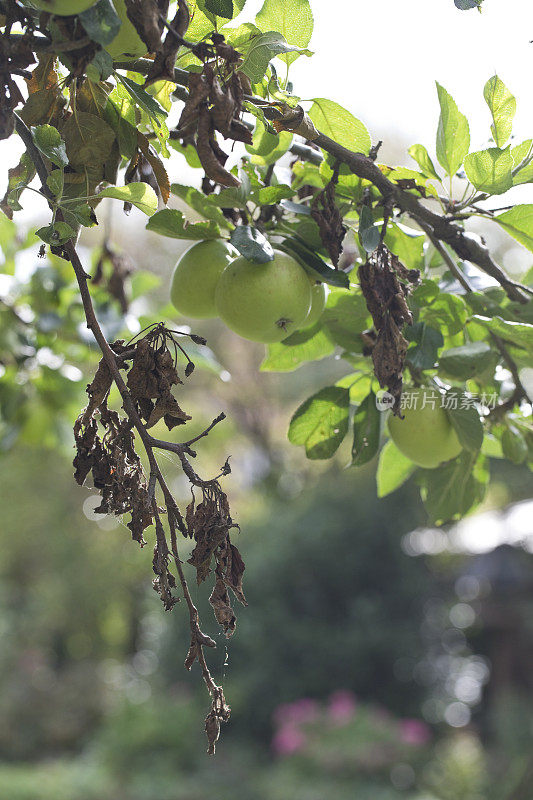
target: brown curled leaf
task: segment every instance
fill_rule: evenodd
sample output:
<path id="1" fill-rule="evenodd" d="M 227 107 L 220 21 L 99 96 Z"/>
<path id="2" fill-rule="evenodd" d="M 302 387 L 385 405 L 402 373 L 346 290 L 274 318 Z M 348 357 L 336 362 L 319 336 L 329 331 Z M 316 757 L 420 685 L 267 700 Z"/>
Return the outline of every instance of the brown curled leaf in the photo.
<path id="1" fill-rule="evenodd" d="M 198 132 L 196 146 L 198 156 L 207 176 L 222 186 L 238 188 L 242 183 L 222 166 L 220 160 L 225 154 L 221 151 L 214 138 L 211 119 L 209 111 L 205 105 L 199 108 L 198 127 Z"/>

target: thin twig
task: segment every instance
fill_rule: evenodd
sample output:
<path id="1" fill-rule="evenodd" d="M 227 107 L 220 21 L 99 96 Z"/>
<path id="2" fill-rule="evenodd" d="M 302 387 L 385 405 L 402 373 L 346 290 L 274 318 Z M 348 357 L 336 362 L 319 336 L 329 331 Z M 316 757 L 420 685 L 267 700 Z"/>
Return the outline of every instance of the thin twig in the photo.
<path id="1" fill-rule="evenodd" d="M 453 259 L 441 243 L 434 235 L 431 227 L 422 221 L 417 222 L 421 228 L 426 234 L 432 243 L 434 247 L 441 256 L 448 267 L 450 271 L 467 292 L 468 293 L 474 291 L 467 278 L 461 271 Z"/>

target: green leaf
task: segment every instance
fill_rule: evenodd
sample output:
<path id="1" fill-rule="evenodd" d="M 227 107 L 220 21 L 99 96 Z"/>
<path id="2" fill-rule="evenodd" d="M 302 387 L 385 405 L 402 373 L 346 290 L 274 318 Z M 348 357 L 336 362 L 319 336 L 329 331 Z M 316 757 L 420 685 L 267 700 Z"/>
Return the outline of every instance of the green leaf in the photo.
<path id="1" fill-rule="evenodd" d="M 62 208 L 65 219 L 65 221 L 72 225 L 81 225 L 85 227 L 91 227 L 97 224 L 97 221 L 95 213 L 92 207 L 87 203 L 81 203 L 77 205 L 70 205 L 68 209 Z"/>
<path id="2" fill-rule="evenodd" d="M 445 400 L 445 405 L 448 417 L 463 448 L 470 451 L 475 452 L 479 451 L 482 445 L 484 432 L 482 423 L 478 412 L 470 398 L 463 394 L 459 393 L 452 389 L 447 392 Z"/>
<path id="3" fill-rule="evenodd" d="M 313 31 L 313 16 L 310 5 L 309 0 L 270 0 L 266 0 L 256 17 L 256 24 L 263 31 L 279 31 L 290 44 L 303 48 L 308 47 Z M 289 53 L 281 57 L 289 64 L 298 57 L 299 53 Z"/>
<path id="4" fill-rule="evenodd" d="M 78 17 L 87 34 L 91 39 L 104 47 L 112 41 L 119 32 L 121 25 L 121 21 L 113 6 L 109 0 L 100 0 L 96 4 L 87 10 L 81 13 Z"/>
<path id="5" fill-rule="evenodd" d="M 339 144 L 351 150 L 368 155 L 371 145 L 371 140 L 368 131 L 364 125 L 348 111 L 336 102 L 325 98 L 314 98 L 312 107 L 309 112 L 309 116 L 318 130 L 333 139 Z"/>
<path id="6" fill-rule="evenodd" d="M 430 470 L 420 470 L 419 474 L 421 481 L 425 488 L 424 495 L 424 502 L 432 522 L 442 524 L 462 517 L 483 499 L 488 479 L 488 471 L 485 467 L 483 457 L 476 463 L 477 454 L 464 450 L 460 456 L 441 467 Z"/>
<path id="7" fill-rule="evenodd" d="M 36 235 L 49 245 L 56 246 L 64 244 L 76 236 L 76 232 L 71 226 L 64 222 L 57 222 L 41 228 L 36 231 Z"/>
<path id="8" fill-rule="evenodd" d="M 246 150 L 252 154 L 251 161 L 253 165 L 266 166 L 277 162 L 288 150 L 292 144 L 293 134 L 287 131 L 282 131 L 279 135 L 274 136 L 265 130 L 264 133 L 258 136 L 254 135 L 254 146 L 246 145 Z"/>
<path id="9" fill-rule="evenodd" d="M 524 204 L 514 206 L 513 208 L 494 217 L 495 220 L 514 238 L 528 249 L 533 252 L 533 204 Z"/>
<path id="10" fill-rule="evenodd" d="M 110 95 L 104 111 L 105 118 L 108 123 L 116 132 L 120 154 L 129 159 L 132 158 L 136 151 L 138 143 L 138 138 L 136 126 L 136 109 L 134 101 L 127 89 L 119 83 L 117 83 Z"/>
<path id="11" fill-rule="evenodd" d="M 479 190 L 491 195 L 501 194 L 509 190 L 513 184 L 512 170 L 513 166 L 513 160 L 509 146 L 504 150 L 494 147 L 468 154 L 465 159 L 464 164 L 466 174 L 471 183 Z"/>
<path id="12" fill-rule="evenodd" d="M 361 466 L 371 461 L 378 452 L 381 436 L 383 416 L 376 406 L 376 396 L 372 390 L 359 406 L 354 416 L 353 423 L 352 466 Z"/>
<path id="13" fill-rule="evenodd" d="M 249 77 L 252 83 L 259 83 L 264 76 L 271 59 L 277 55 L 292 53 L 311 55 L 310 51 L 301 49 L 295 46 L 288 44 L 282 34 L 275 31 L 268 31 L 252 39 L 249 47 L 244 57 L 243 63 L 239 66 L 239 70 Z"/>
<path id="14" fill-rule="evenodd" d="M 387 230 L 385 238 L 385 243 L 390 250 L 410 269 L 423 268 L 424 262 L 424 244 L 427 238 L 422 234 L 397 224 L 390 224 Z"/>
<path id="15" fill-rule="evenodd" d="M 164 209 L 152 215 L 147 224 L 146 229 L 165 236 L 172 238 L 192 240 L 207 240 L 220 238 L 220 229 L 213 221 L 193 223 L 187 222 L 182 212 L 174 209 Z"/>
<path id="16" fill-rule="evenodd" d="M 439 176 L 425 146 L 421 144 L 413 144 L 408 151 L 409 155 L 417 162 L 423 173 L 430 178 L 434 178 L 440 180 Z"/>
<path id="17" fill-rule="evenodd" d="M 233 0 L 204 0 L 205 8 L 208 11 L 218 16 L 220 16 L 229 20 L 233 19 L 234 13 Z"/>
<path id="18" fill-rule="evenodd" d="M 91 61 L 87 66 L 86 71 L 87 78 L 93 83 L 97 84 L 102 81 L 106 81 L 113 73 L 114 69 L 113 60 L 109 53 L 105 50 L 101 49 L 96 53 Z"/>
<path id="19" fill-rule="evenodd" d="M 289 441 L 293 444 L 305 446 L 307 457 L 311 459 L 326 459 L 331 457 L 336 451 L 347 433 L 349 421 L 349 389 L 329 385 L 309 398 L 297 409 L 290 422 L 288 434 Z"/>
<path id="20" fill-rule="evenodd" d="M 334 344 L 326 331 L 322 326 L 320 322 L 313 326 L 296 332 L 281 342 L 267 345 L 267 354 L 260 367 L 261 371 L 278 372 L 288 372 L 296 369 L 306 362 L 317 360 L 321 359 L 332 354 L 335 348 Z"/>
<path id="21" fill-rule="evenodd" d="M 361 333 L 369 327 L 369 315 L 365 300 L 360 291 L 352 291 L 336 288 L 330 291 L 322 318 L 323 323 L 334 342 L 351 352 L 361 352 L 362 346 Z"/>
<path id="22" fill-rule="evenodd" d="M 503 339 L 515 345 L 521 346 L 529 351 L 533 351 L 533 324 L 530 324 L 506 320 L 498 316 L 491 318 L 483 317 L 485 316 L 473 315 L 472 320 L 482 325 Z"/>
<path id="23" fill-rule="evenodd" d="M 533 139 L 528 139 L 517 146 L 511 149 L 514 167 L 513 185 L 519 185 L 533 181 Z"/>
<path id="24" fill-rule="evenodd" d="M 441 332 L 422 322 L 418 322 L 406 328 L 405 335 L 408 340 L 417 343 L 414 347 L 408 349 L 406 359 L 413 367 L 420 370 L 431 369 L 434 367 L 438 357 L 438 349 L 443 346 L 444 340 Z"/>
<path id="25" fill-rule="evenodd" d="M 258 263 L 265 263 L 274 260 L 274 252 L 272 247 L 268 241 L 259 230 L 248 225 L 242 225 L 236 227 L 232 232 L 230 238 L 230 242 L 239 252 L 242 256 L 251 261 Z"/>
<path id="26" fill-rule="evenodd" d="M 465 302 L 463 298 L 450 293 L 440 292 L 434 300 L 428 300 L 427 304 L 422 306 L 420 313 L 420 319 L 428 324 L 432 327 L 442 332 L 452 336 L 461 331 L 466 323 L 468 314 Z"/>
<path id="27" fill-rule="evenodd" d="M 221 210 L 212 203 L 209 199 L 212 195 L 206 196 L 194 187 L 177 184 L 172 184 L 171 189 L 172 193 L 180 198 L 192 209 L 207 219 L 211 219 L 222 227 L 230 227 L 230 223 L 224 216 Z"/>
<path id="28" fill-rule="evenodd" d="M 501 440 L 503 455 L 514 464 L 519 464 L 523 463 L 527 456 L 528 452 L 527 442 L 521 432 L 514 426 L 510 424 L 503 433 Z"/>
<path id="29" fill-rule="evenodd" d="M 46 183 L 48 187 L 54 196 L 54 197 L 58 198 L 62 195 L 64 184 L 64 173 L 62 169 L 55 169 L 48 175 Z"/>
<path id="30" fill-rule="evenodd" d="M 167 113 L 155 98 L 134 81 L 127 77 L 117 73 L 116 76 L 122 83 L 128 92 L 135 101 L 148 115 L 153 122 L 158 126 L 162 124 L 166 117 Z"/>
<path id="31" fill-rule="evenodd" d="M 373 216 L 371 211 L 367 206 L 363 206 L 360 213 L 358 233 L 363 247 L 368 254 L 372 252 L 379 246 L 381 233 L 380 228 L 374 224 Z"/>
<path id="32" fill-rule="evenodd" d="M 287 185 L 280 184 L 273 186 L 266 186 L 253 190 L 250 195 L 250 199 L 259 205 L 270 205 L 278 203 L 281 199 L 287 199 L 294 196 L 294 191 Z"/>
<path id="33" fill-rule="evenodd" d="M 389 440 L 381 450 L 376 474 L 377 492 L 378 497 L 381 498 L 391 493 L 404 484 L 416 469 L 416 465 L 409 459 L 400 452 L 392 440 Z"/>
<path id="34" fill-rule="evenodd" d="M 288 237 L 276 246 L 298 259 L 297 260 L 305 269 L 323 282 L 333 286 L 349 287 L 349 279 L 347 274 L 330 266 L 300 240 L 293 237 Z"/>
<path id="35" fill-rule="evenodd" d="M 50 125 L 39 125 L 32 130 L 32 134 L 35 145 L 46 157 L 59 167 L 65 167 L 68 163 L 68 158 L 65 144 L 58 130 L 54 127 Z"/>
<path id="36" fill-rule="evenodd" d="M 461 380 L 466 380 L 481 373 L 493 362 L 494 354 L 487 342 L 481 341 L 477 341 L 442 351 L 439 358 L 439 371 L 442 371 L 448 375 Z"/>
<path id="37" fill-rule="evenodd" d="M 512 132 L 513 121 L 516 111 L 516 99 L 496 74 L 489 79 L 485 85 L 483 94 L 492 115 L 493 123 L 491 126 L 491 131 L 497 147 L 502 148 L 508 140 Z"/>
<path id="38" fill-rule="evenodd" d="M 93 167 L 104 163 L 108 157 L 115 139 L 115 132 L 103 119 L 93 114 L 78 111 L 67 120 L 61 132 L 66 144 L 66 149 L 70 163 L 76 167 Z"/>
<path id="39" fill-rule="evenodd" d="M 134 182 L 125 186 L 115 187 L 108 187 L 99 192 L 98 197 L 105 197 L 120 200 L 127 203 L 131 203 L 148 216 L 152 216 L 157 211 L 158 203 L 157 195 L 151 186 L 142 182 Z"/>
<path id="40" fill-rule="evenodd" d="M 436 83 L 440 108 L 440 114 L 437 133 L 436 144 L 437 159 L 448 175 L 453 176 L 461 166 L 469 149 L 470 139 L 469 127 L 467 119 L 458 109 L 454 100 L 440 84 Z"/>

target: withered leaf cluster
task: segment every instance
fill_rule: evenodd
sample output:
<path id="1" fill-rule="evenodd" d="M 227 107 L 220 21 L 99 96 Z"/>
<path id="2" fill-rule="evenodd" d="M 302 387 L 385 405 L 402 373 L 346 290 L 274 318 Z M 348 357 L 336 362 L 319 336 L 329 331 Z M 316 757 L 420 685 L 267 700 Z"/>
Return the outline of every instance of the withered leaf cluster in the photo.
<path id="1" fill-rule="evenodd" d="M 108 398 L 113 379 L 120 382 L 114 366 L 102 358 L 92 382 L 87 386 L 88 406 L 75 422 L 74 431 L 77 452 L 74 461 L 76 481 L 81 485 L 90 474 L 102 498 L 98 513 L 132 515 L 128 525 L 134 538 L 143 546 L 145 529 L 155 524 L 155 543 L 152 564 L 154 575 L 153 586 L 168 611 L 180 600 L 177 595 L 178 577 L 189 612 L 191 640 L 185 663 L 187 670 L 197 661 L 212 701 L 205 722 L 209 753 L 214 753 L 221 723 L 229 719 L 231 709 L 225 700 L 222 688 L 216 685 L 208 669 L 203 647 L 216 647 L 215 641 L 201 631 L 197 610 L 192 601 L 177 548 L 177 531 L 194 540 L 195 546 L 188 562 L 196 568 L 197 583 L 202 583 L 214 568 L 215 581 L 210 600 L 216 619 L 228 637 L 235 631 L 236 619 L 230 601 L 230 590 L 242 604 L 246 605 L 242 582 L 245 566 L 238 550 L 230 539 L 230 530 L 239 527 L 233 522 L 226 494 L 221 489 L 219 478 L 231 472 L 227 460 L 216 478 L 202 481 L 187 458 L 196 454 L 189 446 L 225 417 L 221 413 L 200 436 L 175 447 L 194 497 L 182 515 L 154 459 L 152 448 L 172 445 L 150 437 L 147 430 L 162 419 L 169 429 L 186 422 L 191 417 L 182 411 L 171 390 L 182 382 L 177 371 L 178 349 L 186 356 L 185 377 L 192 373 L 194 364 L 172 332 L 160 322 L 126 344 L 121 340 L 111 345 L 118 369 L 126 372 L 125 381 L 128 394 L 122 389 L 126 417 L 108 408 Z M 148 483 L 140 459 L 135 450 L 134 426 L 139 431 L 150 459 L 151 471 Z M 159 507 L 155 496 L 158 483 L 162 491 L 163 507 Z M 186 334 L 196 343 L 205 344 L 205 339 L 194 334 Z M 170 537 L 168 540 L 163 521 L 165 513 Z M 195 492 L 203 496 L 196 504 Z"/>
<path id="2" fill-rule="evenodd" d="M 346 228 L 343 223 L 343 217 L 336 203 L 335 188 L 338 180 L 339 164 L 336 164 L 331 178 L 325 188 L 316 194 L 311 205 L 311 215 L 319 227 L 320 237 L 325 248 L 328 252 L 333 264 L 337 267 L 342 247 L 342 243 L 346 232 Z"/>
<path id="3" fill-rule="evenodd" d="M 227 637 L 233 634 L 236 624 L 236 618 L 232 608 L 228 588 L 243 605 L 247 604 L 242 588 L 242 579 L 245 567 L 239 551 L 231 542 L 229 533 L 232 528 L 237 528 L 231 517 L 227 497 L 220 487 L 218 481 L 213 481 L 202 487 L 202 501 L 197 505 L 194 496 L 187 508 L 185 518 L 188 534 L 197 543 L 188 561 L 196 568 L 198 585 L 204 581 L 211 571 L 212 560 L 215 562 L 215 584 L 209 600 L 217 620 Z"/>
<path id="4" fill-rule="evenodd" d="M 166 337 L 160 337 L 155 330 L 136 343 L 132 359 L 132 364 L 127 377 L 127 385 L 132 399 L 137 406 L 139 413 L 148 429 L 163 419 L 168 429 L 172 430 L 175 426 L 184 424 L 192 418 L 181 409 L 171 390 L 172 386 L 183 383 L 177 374 L 175 359 L 168 348 Z"/>
<path id="5" fill-rule="evenodd" d="M 81 486 L 91 472 L 94 486 L 100 492 L 102 499 L 100 505 L 95 509 L 96 513 L 122 515 L 128 513 L 132 516 L 128 525 L 134 540 L 144 547 L 143 531 L 152 523 L 151 501 L 141 461 L 135 450 L 135 441 L 131 421 L 107 407 L 107 399 L 111 383 L 111 374 L 105 362 L 101 361 L 93 381 L 87 388 L 89 403 L 86 409 L 77 419 L 74 428 L 76 455 L 74 459 L 75 479 Z"/>
<path id="6" fill-rule="evenodd" d="M 217 61 L 206 62 L 201 73 L 189 73 L 189 94 L 178 123 L 178 133 L 185 144 L 191 144 L 196 148 L 198 156 L 207 176 L 215 182 L 223 186 L 236 187 L 240 186 L 240 181 L 223 167 L 228 158 L 217 142 L 216 131 L 220 132 L 224 138 L 251 144 L 253 135 L 240 119 L 244 92 L 239 73 L 235 73 L 232 68 L 241 58 L 240 53 L 225 42 L 222 35 L 216 34 L 212 37 Z M 224 77 L 224 71 L 228 71 L 228 76 Z"/>
<path id="7" fill-rule="evenodd" d="M 369 255 L 366 262 L 359 267 L 359 277 L 361 288 L 377 334 L 372 350 L 372 356 L 375 374 L 381 386 L 386 387 L 395 399 L 393 413 L 399 414 L 403 380 L 403 372 L 408 343 L 403 335 L 402 330 L 405 324 L 412 324 L 413 320 L 406 301 L 411 286 L 420 283 L 420 274 L 418 270 L 408 270 L 390 250 L 383 243 Z"/>

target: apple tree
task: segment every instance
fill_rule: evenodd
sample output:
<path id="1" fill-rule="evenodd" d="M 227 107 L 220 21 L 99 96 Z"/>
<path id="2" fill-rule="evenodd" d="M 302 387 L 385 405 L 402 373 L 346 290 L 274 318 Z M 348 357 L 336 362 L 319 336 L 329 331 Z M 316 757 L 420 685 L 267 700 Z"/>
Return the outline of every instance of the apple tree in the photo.
<path id="1" fill-rule="evenodd" d="M 308 0 L 266 0 L 254 20 L 246 18 L 245 0 L 27 0 L 0 0 L 2 87 L 0 137 L 18 137 L 25 149 L 19 162 L 11 166 L 0 222 L 4 274 L 13 276 L 17 252 L 33 247 L 47 263 L 25 283 L 13 279 L 0 304 L 0 432 L 4 451 L 31 430 L 37 404 L 75 420 L 75 480 L 92 482 L 101 495 L 100 513 L 125 515 L 134 541 L 153 540 L 154 586 L 167 610 L 182 596 L 188 610 L 192 638 L 185 666 L 198 662 L 212 701 L 205 725 L 211 753 L 230 708 L 212 677 L 204 654 L 216 643 L 202 632 L 179 551 L 179 536 L 194 540 L 190 563 L 199 584 L 214 575 L 210 603 L 227 637 L 236 629 L 231 595 L 243 604 L 243 560 L 231 537 L 236 526 L 221 480 L 231 472 L 227 460 L 214 478 L 199 475 L 194 464 L 196 450 L 223 414 L 197 436 L 176 440 L 163 434 L 192 419 L 176 399 L 206 344 L 202 336 L 177 330 L 165 319 L 145 319 L 142 332 L 128 340 L 122 321 L 129 293 L 151 286 L 149 270 L 130 276 L 121 256 L 106 246 L 97 254 L 90 274 L 77 249 L 84 230 L 98 225 L 100 200 L 107 198 L 146 214 L 146 228 L 159 235 L 196 243 L 175 274 L 171 296 L 176 308 L 199 317 L 217 315 L 244 337 L 268 343 L 261 370 L 290 373 L 306 362 L 340 357 L 347 373 L 333 385 L 321 385 L 294 410 L 287 437 L 311 459 L 330 459 L 349 435 L 354 470 L 376 459 L 378 495 L 387 495 L 413 475 L 433 524 L 462 518 L 481 502 L 490 480 L 491 458 L 533 465 L 530 380 L 533 366 L 533 269 L 518 282 L 507 275 L 483 240 L 467 228 L 471 218 L 485 220 L 533 252 L 533 204 L 513 204 L 512 187 L 533 182 L 533 138 L 519 143 L 512 138 L 516 99 L 497 74 L 489 77 L 482 91 L 487 105 L 489 147 L 470 141 L 469 121 L 446 88 L 436 83 L 440 111 L 434 148 L 417 142 L 409 148 L 410 167 L 381 163 L 380 145 L 350 110 L 323 96 L 302 102 L 290 80 L 290 66 L 297 58 L 309 58 L 314 17 Z M 87 407 L 75 410 L 66 374 L 46 366 L 52 356 L 75 365 L 97 344 L 101 359 L 87 390 Z M 191 487 L 192 501 L 180 509 L 159 466 L 160 451 L 173 453 Z M 48 222 L 35 233 L 22 236 L 14 220 L 31 192 L 48 208 Z M 481 9 L 481 0 L 455 0 L 460 27 L 462 10 Z M 195 187 L 183 182 L 183 164 L 199 171 Z M 196 221 L 167 203 L 177 196 Z"/>

